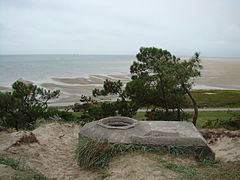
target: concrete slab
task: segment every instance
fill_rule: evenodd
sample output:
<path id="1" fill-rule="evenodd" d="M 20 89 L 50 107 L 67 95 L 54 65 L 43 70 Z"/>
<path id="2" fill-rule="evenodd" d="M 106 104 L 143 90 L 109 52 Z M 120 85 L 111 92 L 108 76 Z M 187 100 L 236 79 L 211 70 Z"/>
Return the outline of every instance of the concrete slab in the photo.
<path id="1" fill-rule="evenodd" d="M 133 144 L 144 145 L 167 146 L 172 145 L 189 147 L 193 148 L 198 147 L 202 147 L 208 150 L 207 155 L 214 156 L 214 152 L 209 148 L 206 141 L 193 124 L 189 122 L 171 121 L 138 121 L 130 118 L 122 117 L 110 117 L 99 120 L 91 122 L 84 125 L 80 130 L 79 136 L 84 136 L 96 140 L 106 141 L 110 143 L 118 143 Z"/>

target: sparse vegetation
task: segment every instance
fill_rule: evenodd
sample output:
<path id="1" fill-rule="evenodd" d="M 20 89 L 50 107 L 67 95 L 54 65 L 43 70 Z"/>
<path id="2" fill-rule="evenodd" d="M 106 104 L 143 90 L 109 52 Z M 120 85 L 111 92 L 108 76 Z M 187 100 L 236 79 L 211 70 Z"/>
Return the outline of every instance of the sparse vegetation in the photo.
<path id="1" fill-rule="evenodd" d="M 103 176 L 110 176 L 107 172 L 106 166 L 111 159 L 112 158 L 121 155 L 133 154 L 137 152 L 156 161 L 159 167 L 173 171 L 178 174 L 178 179 L 194 179 L 198 180 L 205 179 L 221 179 L 223 180 L 228 179 L 232 180 L 239 179 L 240 175 L 240 168 L 239 164 L 218 162 L 212 159 L 205 159 L 202 161 L 191 161 L 191 164 L 175 160 L 175 156 L 169 156 L 168 161 L 161 159 L 166 152 L 170 152 L 171 154 L 178 155 L 184 159 L 190 157 L 189 152 L 186 148 L 170 146 L 168 148 L 166 147 L 142 146 L 129 145 L 111 144 L 105 142 L 95 141 L 91 140 L 87 138 L 81 138 L 76 153 L 77 160 L 80 167 L 86 168 L 90 168 L 95 169 L 104 168 Z"/>
<path id="2" fill-rule="evenodd" d="M 224 163 L 217 161 L 207 161 L 199 162 L 192 164 L 186 164 L 167 162 L 166 161 L 160 165 L 164 166 L 163 167 L 171 170 L 179 174 L 181 176 L 177 179 L 188 180 L 186 179 L 195 180 L 209 179 L 214 180 L 226 180 L 224 179 L 232 180 L 236 180 L 240 178 L 240 166 L 236 164 Z"/>
<path id="3" fill-rule="evenodd" d="M 3 164 L 9 166 L 13 169 L 16 170 L 15 174 L 12 175 L 12 179 L 17 180 L 27 180 L 25 179 L 34 180 L 47 180 L 49 179 L 42 174 L 42 173 L 35 169 L 31 167 L 22 159 L 21 158 L 17 159 L 11 158 L 4 154 L 0 153 L 0 164 Z"/>
<path id="4" fill-rule="evenodd" d="M 240 112 L 236 111 L 238 112 L 227 111 L 227 113 L 228 117 L 226 118 L 222 118 L 220 115 L 218 118 L 214 119 L 209 119 L 204 123 L 202 127 L 205 128 L 225 128 L 231 130 L 236 130 L 240 129 Z"/>

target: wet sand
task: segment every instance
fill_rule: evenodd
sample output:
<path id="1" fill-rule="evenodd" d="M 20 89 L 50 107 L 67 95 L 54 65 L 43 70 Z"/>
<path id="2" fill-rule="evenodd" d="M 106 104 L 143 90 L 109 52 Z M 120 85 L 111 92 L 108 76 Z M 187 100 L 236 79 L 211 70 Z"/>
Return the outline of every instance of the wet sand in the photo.
<path id="1" fill-rule="evenodd" d="M 203 70 L 202 71 L 202 77 L 197 80 L 196 79 L 196 84 L 221 88 L 230 89 L 240 89 L 240 59 L 202 59 Z"/>

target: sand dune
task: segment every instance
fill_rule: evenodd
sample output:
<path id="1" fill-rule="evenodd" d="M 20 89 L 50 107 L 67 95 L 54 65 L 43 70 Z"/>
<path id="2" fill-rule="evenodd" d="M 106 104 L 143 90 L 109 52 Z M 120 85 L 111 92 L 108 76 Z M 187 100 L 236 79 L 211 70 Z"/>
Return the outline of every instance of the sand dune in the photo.
<path id="1" fill-rule="evenodd" d="M 13 157 L 21 157 L 25 159 L 34 167 L 51 179 L 80 179 L 85 180 L 97 178 L 102 173 L 98 171 L 87 171 L 79 168 L 74 158 L 74 151 L 76 147 L 80 126 L 74 124 L 64 123 L 51 123 L 47 124 L 44 124 L 32 131 L 38 141 L 38 142 L 27 144 L 23 143 L 15 144 L 26 132 L 16 132 L 10 133 L 4 132 L 0 132 L 0 153 L 4 153 Z M 167 169 L 160 168 L 157 164 L 157 155 L 145 153 L 147 154 L 132 153 L 125 156 L 120 156 L 115 158 L 111 161 L 107 172 L 109 180 L 116 179 L 154 179 L 170 179 L 177 178 L 177 174 Z M 230 161 L 240 161 L 240 154 L 239 150 L 240 146 L 240 137 L 226 136 L 223 135 L 218 137 L 216 141 L 210 144 L 210 146 L 216 154 L 217 159 L 227 162 Z M 168 154 L 164 155 L 161 155 L 161 159 L 168 162 L 169 161 L 173 163 L 181 162 L 183 164 L 197 163 L 193 158 L 186 158 L 183 156 L 174 157 Z M 13 173 L 15 172 L 4 165 L 0 165 L 0 176 L 6 174 L 5 172 Z M 236 134 L 240 135 L 239 131 L 232 132 L 224 130 L 229 134 Z"/>

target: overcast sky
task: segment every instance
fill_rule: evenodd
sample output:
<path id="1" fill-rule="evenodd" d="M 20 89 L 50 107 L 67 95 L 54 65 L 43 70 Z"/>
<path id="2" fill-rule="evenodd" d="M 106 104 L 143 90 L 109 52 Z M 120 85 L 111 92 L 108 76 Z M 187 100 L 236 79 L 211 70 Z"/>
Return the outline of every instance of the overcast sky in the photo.
<path id="1" fill-rule="evenodd" d="M 201 52 L 202 56 L 215 57 L 240 57 L 240 0 L 0 0 L 0 54 L 132 54 L 136 54 L 141 46 L 153 46 L 166 49 L 178 56 L 190 56 L 196 51 Z"/>

